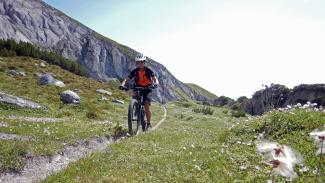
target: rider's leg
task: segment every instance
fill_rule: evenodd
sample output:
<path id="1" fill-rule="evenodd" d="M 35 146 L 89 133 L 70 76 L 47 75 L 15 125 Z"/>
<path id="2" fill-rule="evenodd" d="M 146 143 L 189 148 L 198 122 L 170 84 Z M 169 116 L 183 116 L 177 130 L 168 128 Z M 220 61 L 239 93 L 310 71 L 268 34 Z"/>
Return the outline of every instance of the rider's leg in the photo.
<path id="1" fill-rule="evenodd" d="M 150 106 L 150 102 L 146 101 L 144 105 L 145 110 L 147 119 L 147 123 L 150 123 L 151 121 L 151 115 Z"/>

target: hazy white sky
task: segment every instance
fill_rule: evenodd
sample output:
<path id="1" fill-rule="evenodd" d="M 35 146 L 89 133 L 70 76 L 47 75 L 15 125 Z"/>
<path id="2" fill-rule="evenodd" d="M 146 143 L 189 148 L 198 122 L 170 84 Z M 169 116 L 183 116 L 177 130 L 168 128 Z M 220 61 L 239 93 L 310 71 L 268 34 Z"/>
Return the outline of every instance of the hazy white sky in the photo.
<path id="1" fill-rule="evenodd" d="M 184 82 L 189 82 L 198 84 L 219 96 L 224 95 L 235 98 L 243 95 L 250 96 L 264 84 L 277 83 L 286 85 L 290 87 L 304 83 L 325 83 L 325 2 L 318 0 L 229 0 L 225 1 L 211 0 L 173 0 L 127 0 L 123 1 L 111 0 L 106 1 L 102 0 L 88 2 L 79 0 L 66 1 L 62 0 L 47 0 L 47 2 L 88 26 L 105 35 L 119 42 L 144 53 L 155 60 L 163 64 L 179 79 Z"/>

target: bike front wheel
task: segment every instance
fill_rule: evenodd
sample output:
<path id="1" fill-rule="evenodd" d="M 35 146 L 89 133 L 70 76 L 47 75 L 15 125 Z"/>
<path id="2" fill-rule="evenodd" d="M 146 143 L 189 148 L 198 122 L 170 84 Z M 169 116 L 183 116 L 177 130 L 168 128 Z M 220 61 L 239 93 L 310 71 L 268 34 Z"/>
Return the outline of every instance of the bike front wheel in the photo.
<path id="1" fill-rule="evenodd" d="M 135 99 L 131 99 L 128 110 L 128 130 L 130 134 L 131 135 L 136 134 L 138 130 L 139 126 L 138 124 L 138 120 L 134 120 L 135 116 L 137 113 L 137 105 L 138 105 L 136 100 Z"/>

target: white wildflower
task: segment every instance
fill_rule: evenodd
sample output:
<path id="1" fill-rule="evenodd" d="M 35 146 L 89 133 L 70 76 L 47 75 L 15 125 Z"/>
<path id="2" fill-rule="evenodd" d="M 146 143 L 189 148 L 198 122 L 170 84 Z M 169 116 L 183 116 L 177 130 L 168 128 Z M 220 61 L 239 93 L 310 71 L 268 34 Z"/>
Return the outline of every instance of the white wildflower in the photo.
<path id="1" fill-rule="evenodd" d="M 291 161 L 287 161 L 289 160 L 287 158 L 277 157 L 277 159 L 272 160 L 269 162 L 272 167 L 272 173 L 276 175 L 279 175 L 290 178 L 296 178 L 297 176 L 297 175 L 294 171 L 294 166 L 293 166 Z"/>
<path id="2" fill-rule="evenodd" d="M 279 175 L 293 179 L 297 177 L 297 175 L 294 171 L 294 167 L 297 163 L 301 163 L 302 161 L 302 156 L 299 154 L 295 152 L 289 147 L 285 145 L 281 145 L 277 143 L 273 142 L 259 142 L 261 143 L 257 144 L 257 149 L 259 153 L 265 154 L 266 152 L 266 156 L 269 160 L 269 164 L 272 165 L 272 173 L 275 175 Z"/>
<path id="3" fill-rule="evenodd" d="M 256 138 L 260 141 L 264 139 L 264 136 L 265 132 L 260 133 L 258 134 L 258 138 Z"/>
<path id="4" fill-rule="evenodd" d="M 221 148 L 221 154 L 224 154 L 224 148 Z"/>
<path id="5" fill-rule="evenodd" d="M 299 170 L 299 172 L 304 173 L 309 171 L 308 167 L 307 167 L 303 164 L 301 164 L 301 166 Z"/>
<path id="6" fill-rule="evenodd" d="M 240 170 L 247 170 L 247 165 L 242 165 L 238 168 L 240 168 Z"/>
<path id="7" fill-rule="evenodd" d="M 260 170 L 262 169 L 260 167 L 256 165 L 255 168 L 255 169 L 259 171 Z"/>
<path id="8" fill-rule="evenodd" d="M 320 132 L 316 130 L 312 132 L 311 131 L 310 136 L 312 136 L 313 137 L 316 144 L 319 149 L 318 150 L 316 153 L 316 155 L 318 155 L 322 153 L 322 154 L 325 153 L 325 147 L 324 147 L 325 145 L 323 144 L 325 139 L 325 131 L 320 131 Z"/>
<path id="9" fill-rule="evenodd" d="M 198 165 L 194 165 L 195 168 L 199 171 L 201 171 L 201 169 Z"/>

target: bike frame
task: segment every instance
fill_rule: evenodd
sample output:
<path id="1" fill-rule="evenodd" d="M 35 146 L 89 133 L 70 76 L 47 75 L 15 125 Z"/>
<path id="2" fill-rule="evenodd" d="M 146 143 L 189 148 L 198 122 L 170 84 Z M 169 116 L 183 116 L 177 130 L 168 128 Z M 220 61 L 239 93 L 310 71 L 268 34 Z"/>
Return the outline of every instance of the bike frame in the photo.
<path id="1" fill-rule="evenodd" d="M 143 87 L 137 87 L 135 86 L 131 89 L 133 89 L 133 92 L 129 106 L 128 113 L 128 122 L 129 132 L 133 134 L 133 129 L 135 129 L 133 126 L 132 121 L 136 121 L 136 131 L 137 135 L 139 132 L 140 126 L 142 126 L 143 131 L 146 131 L 147 127 L 145 121 L 145 117 L 146 115 L 144 107 L 144 99 L 142 95 L 139 94 L 141 94 L 143 90 L 149 89 L 153 89 L 157 88 L 152 85 L 149 85 L 151 86 L 145 88 Z M 127 90 L 129 89 L 125 88 L 121 90 Z M 135 114 L 136 116 L 136 120 L 135 119 Z"/>
<path id="2" fill-rule="evenodd" d="M 135 99 L 137 102 L 137 106 L 136 110 L 137 116 L 137 124 L 138 126 L 142 125 L 146 125 L 144 123 L 144 119 L 146 115 L 145 113 L 144 106 L 143 96 L 141 94 L 142 90 L 146 90 L 148 88 L 138 87 L 134 87 L 133 90 L 133 94 L 132 99 Z"/>

